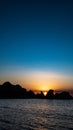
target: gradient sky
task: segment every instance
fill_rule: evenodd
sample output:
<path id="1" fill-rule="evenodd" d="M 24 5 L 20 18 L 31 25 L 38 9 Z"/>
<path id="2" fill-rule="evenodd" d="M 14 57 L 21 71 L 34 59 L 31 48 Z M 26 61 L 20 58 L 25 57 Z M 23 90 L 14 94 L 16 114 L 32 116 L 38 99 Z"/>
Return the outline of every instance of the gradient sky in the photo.
<path id="1" fill-rule="evenodd" d="M 73 89 L 73 0 L 0 0 L 0 83 L 2 83 L 7 80 L 12 82 L 13 83 L 18 83 L 22 85 L 27 87 L 29 89 L 34 89 L 46 90 L 50 88 L 57 89 Z"/>

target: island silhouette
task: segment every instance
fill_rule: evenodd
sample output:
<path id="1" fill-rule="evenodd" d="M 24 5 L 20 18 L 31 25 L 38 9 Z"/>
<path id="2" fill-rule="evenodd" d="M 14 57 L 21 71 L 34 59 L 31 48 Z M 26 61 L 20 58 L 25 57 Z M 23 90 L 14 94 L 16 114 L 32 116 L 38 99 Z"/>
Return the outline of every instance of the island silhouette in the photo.
<path id="1" fill-rule="evenodd" d="M 27 91 L 27 89 L 26 88 L 22 88 L 19 84 L 15 85 L 14 85 L 9 82 L 6 82 L 1 85 L 0 86 L 0 99 L 33 99 L 31 98 L 36 99 L 73 99 L 73 97 L 68 93 L 70 92 L 64 91 L 59 93 L 55 93 L 54 95 L 54 90 L 51 89 L 50 91 L 49 89 L 45 97 L 45 95 L 44 95 L 42 91 L 41 92 L 36 94 L 31 90 Z"/>

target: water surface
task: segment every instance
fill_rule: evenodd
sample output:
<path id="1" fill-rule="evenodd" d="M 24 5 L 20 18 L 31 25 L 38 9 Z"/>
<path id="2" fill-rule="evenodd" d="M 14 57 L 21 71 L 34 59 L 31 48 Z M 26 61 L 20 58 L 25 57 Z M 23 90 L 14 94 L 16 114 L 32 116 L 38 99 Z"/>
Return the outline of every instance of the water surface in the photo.
<path id="1" fill-rule="evenodd" d="M 0 130 L 73 130 L 73 100 L 58 100 L 36 99 L 0 99 Z"/>

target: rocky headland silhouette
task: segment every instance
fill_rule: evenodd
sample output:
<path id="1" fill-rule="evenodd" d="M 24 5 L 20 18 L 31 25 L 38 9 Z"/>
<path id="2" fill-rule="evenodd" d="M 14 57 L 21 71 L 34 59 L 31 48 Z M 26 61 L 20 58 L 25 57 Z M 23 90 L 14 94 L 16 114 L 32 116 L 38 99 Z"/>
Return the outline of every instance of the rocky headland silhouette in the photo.
<path id="1" fill-rule="evenodd" d="M 28 91 L 24 88 L 23 88 L 19 85 L 14 85 L 9 82 L 6 82 L 1 85 L 0 86 L 0 99 L 33 99 L 31 98 L 40 99 L 73 99 L 73 97 L 68 93 L 70 92 L 64 91 L 59 93 L 55 93 L 54 95 L 54 90 L 51 89 L 50 91 L 49 89 L 45 97 L 45 95 L 44 95 L 42 91 L 39 93 L 35 94 L 32 90 Z"/>

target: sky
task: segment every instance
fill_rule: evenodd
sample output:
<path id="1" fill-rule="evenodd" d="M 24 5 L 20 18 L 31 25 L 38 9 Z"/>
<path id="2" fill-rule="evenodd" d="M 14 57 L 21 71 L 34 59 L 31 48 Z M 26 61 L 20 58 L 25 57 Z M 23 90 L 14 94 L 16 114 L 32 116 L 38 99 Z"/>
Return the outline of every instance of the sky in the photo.
<path id="1" fill-rule="evenodd" d="M 6 81 L 9 81 L 16 84 L 17 83 L 28 89 L 38 90 L 59 89 L 73 89 L 73 0 L 0 0 L 0 83 L 2 83 Z"/>

